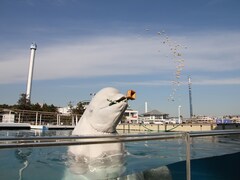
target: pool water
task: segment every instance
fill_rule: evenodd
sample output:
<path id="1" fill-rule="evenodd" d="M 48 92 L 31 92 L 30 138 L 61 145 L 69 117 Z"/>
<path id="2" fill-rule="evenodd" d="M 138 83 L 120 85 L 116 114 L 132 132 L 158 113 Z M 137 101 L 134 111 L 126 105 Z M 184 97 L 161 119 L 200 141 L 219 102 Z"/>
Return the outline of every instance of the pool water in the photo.
<path id="1" fill-rule="evenodd" d="M 67 153 L 68 147 L 46 147 L 42 148 L 32 148 L 10 149 L 4 149 L 0 150 L 0 179 L 7 180 L 15 179 L 24 180 L 63 179 L 65 170 L 68 168 L 68 162 L 69 158 Z M 191 175 L 192 179 L 216 180 L 223 179 L 240 179 L 239 165 L 240 161 L 240 136 L 233 135 L 235 136 L 213 137 L 193 138 L 191 144 Z M 185 141 L 181 139 L 175 139 L 174 140 L 146 141 L 125 143 L 126 154 L 124 163 L 125 171 L 122 175 L 123 178 L 134 174 L 138 174 L 143 172 L 147 172 L 152 169 L 167 169 L 168 171 L 167 179 L 172 179 L 176 180 L 181 179 L 186 179 L 186 169 L 185 154 L 186 148 Z M 18 137 L 39 136 L 69 136 L 72 131 L 52 131 L 0 131 L 0 136 Z M 145 173 L 144 176 L 147 180 L 152 178 L 146 177 L 150 173 Z"/>
<path id="2" fill-rule="evenodd" d="M 196 180 L 239 180 L 240 178 L 239 164 L 240 162 L 240 153 L 232 153 L 234 154 L 229 154 L 220 156 L 216 156 L 205 158 L 199 159 L 195 159 L 191 161 L 191 179 Z M 175 163 L 168 165 L 168 167 L 172 173 L 171 174 L 173 179 L 181 180 L 185 180 L 186 178 L 186 173 L 185 162 L 177 162 L 179 163 Z"/>

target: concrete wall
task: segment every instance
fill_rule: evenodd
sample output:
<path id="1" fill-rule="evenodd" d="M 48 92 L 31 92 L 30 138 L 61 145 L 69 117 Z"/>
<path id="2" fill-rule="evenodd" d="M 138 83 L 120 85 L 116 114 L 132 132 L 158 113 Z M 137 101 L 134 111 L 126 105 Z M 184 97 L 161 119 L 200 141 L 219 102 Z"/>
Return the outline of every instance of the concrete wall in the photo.
<path id="1" fill-rule="evenodd" d="M 120 130 L 125 132 L 144 131 L 154 131 L 158 132 L 165 131 L 203 131 L 217 130 L 232 129 L 240 129 L 240 124 L 223 124 L 219 125 L 215 124 L 176 124 L 157 125 L 159 124 L 120 124 L 117 126 L 117 130 Z"/>

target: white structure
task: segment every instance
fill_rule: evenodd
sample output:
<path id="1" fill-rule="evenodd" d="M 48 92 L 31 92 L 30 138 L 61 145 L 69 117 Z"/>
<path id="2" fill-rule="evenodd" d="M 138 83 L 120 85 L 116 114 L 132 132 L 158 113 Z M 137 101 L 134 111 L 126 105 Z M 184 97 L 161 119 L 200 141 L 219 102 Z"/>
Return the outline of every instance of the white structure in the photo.
<path id="1" fill-rule="evenodd" d="M 198 123 L 214 123 L 215 122 L 215 118 L 207 116 L 195 116 L 197 117 L 193 119 Z"/>
<path id="2" fill-rule="evenodd" d="M 10 113 L 3 114 L 2 117 L 2 123 L 14 123 L 15 115 L 16 114 L 11 114 L 11 110 Z"/>
<path id="3" fill-rule="evenodd" d="M 240 115 L 230 115 L 222 117 L 228 119 L 229 119 L 233 121 L 235 123 L 240 123 Z"/>
<path id="4" fill-rule="evenodd" d="M 155 123 L 156 124 L 160 124 L 164 123 L 169 119 L 168 116 L 169 114 L 159 112 L 158 110 L 152 110 L 152 111 L 145 113 L 141 114 L 141 117 L 139 118 L 140 120 L 141 121 L 146 124 L 149 124 L 147 123 L 151 124 Z"/>
<path id="5" fill-rule="evenodd" d="M 15 113 L 11 110 L 7 109 L 3 109 L 3 110 L 4 111 L 0 112 L 0 116 L 2 116 L 2 118 L 0 118 L 0 122 L 3 123 L 14 123 L 15 119 Z"/>
<path id="6" fill-rule="evenodd" d="M 67 107 L 60 107 L 58 108 L 58 112 L 64 115 L 70 115 L 71 113 L 71 109 L 68 105 Z M 75 107 L 74 106 L 74 108 L 75 108 Z"/>
<path id="7" fill-rule="evenodd" d="M 32 81 L 33 74 L 34 64 L 35 52 L 37 48 L 37 45 L 33 43 L 32 43 L 30 47 L 31 54 L 30 55 L 30 59 L 29 70 L 28 75 L 27 88 L 26 95 L 26 99 L 30 100 L 31 99 L 31 95 Z"/>
<path id="8" fill-rule="evenodd" d="M 127 109 L 124 114 L 124 115 L 126 118 L 126 122 L 129 123 L 138 123 L 138 111 L 133 110 L 131 109 Z"/>
<path id="9" fill-rule="evenodd" d="M 145 102 L 145 113 L 149 112 L 148 111 L 147 102 Z"/>

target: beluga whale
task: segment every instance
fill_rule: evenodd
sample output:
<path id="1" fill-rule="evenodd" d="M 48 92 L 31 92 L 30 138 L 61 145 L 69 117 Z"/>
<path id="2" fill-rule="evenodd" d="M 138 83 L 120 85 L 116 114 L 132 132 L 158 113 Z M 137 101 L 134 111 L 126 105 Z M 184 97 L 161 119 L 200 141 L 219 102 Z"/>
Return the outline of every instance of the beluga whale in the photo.
<path id="1" fill-rule="evenodd" d="M 123 143 L 118 142 L 116 143 L 97 144 L 87 145 L 76 145 L 68 147 L 68 160 L 67 165 L 68 167 L 65 171 L 63 179 L 90 179 L 88 180 L 97 179 L 115 179 L 122 175 L 125 171 L 124 160 L 125 152 Z M 123 117 L 124 113 L 128 106 L 128 100 L 133 100 L 137 97 L 135 91 L 131 90 L 127 91 L 127 94 L 125 95 L 121 93 L 115 88 L 111 87 L 107 87 L 100 90 L 92 99 L 90 103 L 87 107 L 79 121 L 72 132 L 72 135 L 76 136 L 87 136 L 112 135 L 117 134 L 116 127 L 119 123 Z"/>

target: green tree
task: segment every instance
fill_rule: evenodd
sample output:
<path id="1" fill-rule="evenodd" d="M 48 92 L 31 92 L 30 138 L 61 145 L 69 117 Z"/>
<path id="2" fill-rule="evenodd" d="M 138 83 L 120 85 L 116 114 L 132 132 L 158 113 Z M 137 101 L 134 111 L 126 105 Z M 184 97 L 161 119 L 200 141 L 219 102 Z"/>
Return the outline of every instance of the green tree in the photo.
<path id="1" fill-rule="evenodd" d="M 18 101 L 17 102 L 17 107 L 18 109 L 29 110 L 31 109 L 31 103 L 29 99 L 27 97 L 25 93 L 21 93 L 23 94 L 20 94 L 20 97 Z"/>
<path id="2" fill-rule="evenodd" d="M 10 108 L 12 107 L 6 104 L 2 104 L 1 103 L 0 108 Z"/>
<path id="3" fill-rule="evenodd" d="M 50 105 L 49 106 L 49 111 L 52 112 L 57 112 L 57 107 L 52 104 Z"/>
<path id="4" fill-rule="evenodd" d="M 36 111 L 42 111 L 42 108 L 40 104 L 38 103 L 34 104 L 31 104 L 31 110 Z"/>
<path id="5" fill-rule="evenodd" d="M 71 101 L 69 101 L 68 106 L 70 109 L 70 113 L 73 114 L 74 113 L 73 110 L 74 109 L 73 102 Z"/>
<path id="6" fill-rule="evenodd" d="M 57 107 L 52 104 L 51 105 L 47 105 L 45 102 L 42 107 L 42 111 L 53 112 L 57 112 Z"/>
<path id="7" fill-rule="evenodd" d="M 76 107 L 77 108 L 72 108 L 72 113 L 74 114 L 78 114 L 82 115 L 84 113 L 85 109 L 82 102 L 79 102 Z"/>

